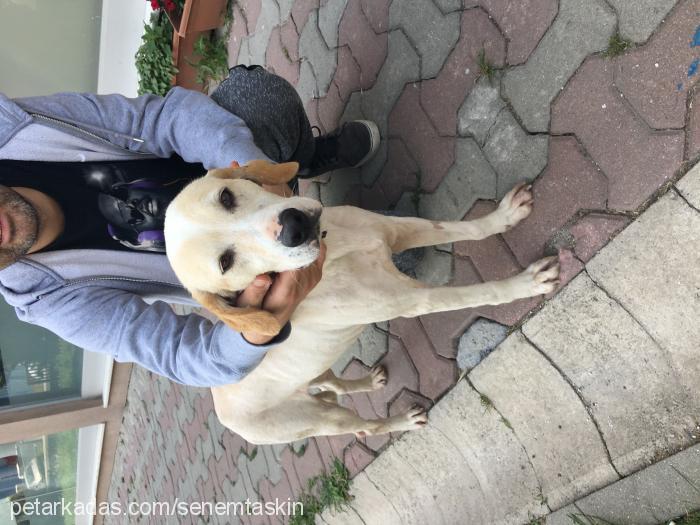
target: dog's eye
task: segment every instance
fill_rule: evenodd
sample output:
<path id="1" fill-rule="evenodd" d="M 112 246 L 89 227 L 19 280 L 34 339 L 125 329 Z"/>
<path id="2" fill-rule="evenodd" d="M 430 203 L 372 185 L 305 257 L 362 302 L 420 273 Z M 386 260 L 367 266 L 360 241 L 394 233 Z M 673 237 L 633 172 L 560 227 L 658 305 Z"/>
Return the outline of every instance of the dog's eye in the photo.
<path id="1" fill-rule="evenodd" d="M 225 209 L 230 210 L 234 208 L 235 204 L 235 198 L 231 191 L 227 188 L 224 188 L 219 195 L 219 200 L 222 205 Z"/>
<path id="2" fill-rule="evenodd" d="M 234 255 L 232 250 L 226 250 L 219 258 L 219 266 L 222 274 L 229 270 L 233 263 L 234 259 Z"/>

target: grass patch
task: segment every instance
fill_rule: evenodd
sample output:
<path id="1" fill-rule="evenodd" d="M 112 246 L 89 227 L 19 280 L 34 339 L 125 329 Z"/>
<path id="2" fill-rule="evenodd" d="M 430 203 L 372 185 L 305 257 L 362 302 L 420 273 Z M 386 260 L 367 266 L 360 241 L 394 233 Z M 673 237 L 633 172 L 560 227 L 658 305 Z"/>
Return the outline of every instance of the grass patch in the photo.
<path id="1" fill-rule="evenodd" d="M 480 394 L 480 403 L 483 408 L 487 411 L 493 408 L 493 404 L 489 397 L 483 394 Z"/>
<path id="2" fill-rule="evenodd" d="M 300 500 L 303 506 L 302 514 L 291 516 L 290 525 L 314 525 L 316 515 L 329 508 L 335 512 L 342 511 L 352 498 L 349 492 L 350 482 L 348 469 L 339 459 L 335 457 L 330 473 L 324 473 L 309 480 L 307 490 L 302 493 Z"/>
<path id="3" fill-rule="evenodd" d="M 674 521 L 676 525 L 700 525 L 700 510 L 696 510 Z"/>
<path id="4" fill-rule="evenodd" d="M 631 41 L 624 38 L 618 33 L 610 37 L 608 49 L 604 53 L 604 57 L 612 58 L 620 55 L 627 51 L 631 47 L 632 43 Z"/>
<path id="5" fill-rule="evenodd" d="M 485 76 L 491 82 L 493 79 L 496 70 L 495 66 L 486 58 L 485 48 L 482 48 L 478 56 L 478 65 L 481 76 Z"/>

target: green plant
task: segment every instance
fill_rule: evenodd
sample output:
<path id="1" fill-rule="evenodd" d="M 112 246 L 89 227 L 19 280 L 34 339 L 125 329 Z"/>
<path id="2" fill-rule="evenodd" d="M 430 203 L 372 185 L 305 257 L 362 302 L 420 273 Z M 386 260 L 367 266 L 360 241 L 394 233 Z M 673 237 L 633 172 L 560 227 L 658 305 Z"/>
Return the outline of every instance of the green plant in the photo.
<path id="1" fill-rule="evenodd" d="M 300 500 L 303 506 L 302 513 L 291 517 L 289 525 L 314 525 L 315 517 L 328 507 L 335 512 L 342 511 L 352 498 L 349 492 L 350 485 L 348 468 L 336 457 L 330 472 L 313 477 L 308 481 L 308 489 L 301 495 Z"/>
<path id="2" fill-rule="evenodd" d="M 173 30 L 165 15 L 160 10 L 151 14 L 150 24 L 144 26 L 145 32 L 142 38 L 142 44 L 135 55 L 137 72 L 139 78 L 138 95 L 149 93 L 163 96 L 172 88 L 172 78 L 178 71 L 173 63 L 172 54 L 172 42 Z"/>
<path id="3" fill-rule="evenodd" d="M 620 55 L 626 51 L 631 45 L 631 41 L 623 38 L 619 33 L 617 33 L 610 37 L 608 49 L 604 52 L 604 56 L 611 58 Z"/>
<path id="4" fill-rule="evenodd" d="M 484 76 L 491 82 L 495 73 L 496 69 L 494 65 L 486 58 L 486 53 L 483 47 L 479 53 L 477 62 L 479 69 L 481 75 Z"/>
<path id="5" fill-rule="evenodd" d="M 194 55 L 199 56 L 199 60 L 195 63 L 187 61 L 197 69 L 196 82 L 204 84 L 210 80 L 219 81 L 223 80 L 228 75 L 228 61 L 227 38 L 214 34 L 210 37 L 203 35 L 195 42 L 194 49 Z"/>
<path id="6" fill-rule="evenodd" d="M 700 525 L 700 510 L 696 510 L 687 514 L 681 518 L 675 521 L 676 525 Z"/>

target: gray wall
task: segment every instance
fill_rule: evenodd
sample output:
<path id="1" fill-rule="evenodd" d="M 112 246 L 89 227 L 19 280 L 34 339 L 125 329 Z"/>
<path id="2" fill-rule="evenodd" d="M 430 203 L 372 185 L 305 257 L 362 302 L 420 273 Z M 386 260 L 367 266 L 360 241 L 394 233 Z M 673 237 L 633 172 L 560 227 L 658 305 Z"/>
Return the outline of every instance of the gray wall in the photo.
<path id="1" fill-rule="evenodd" d="M 97 91 L 98 61 L 102 0 L 0 0 L 0 91 L 11 97 L 40 95 L 63 91 Z"/>

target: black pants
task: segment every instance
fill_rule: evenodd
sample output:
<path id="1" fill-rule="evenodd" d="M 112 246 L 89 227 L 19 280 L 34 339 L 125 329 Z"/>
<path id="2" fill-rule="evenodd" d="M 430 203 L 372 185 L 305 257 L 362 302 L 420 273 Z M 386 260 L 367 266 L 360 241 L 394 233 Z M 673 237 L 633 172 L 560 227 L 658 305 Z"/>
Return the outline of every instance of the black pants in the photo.
<path id="1" fill-rule="evenodd" d="M 260 66 L 251 66 L 239 65 L 230 69 L 228 78 L 223 81 L 211 96 L 216 103 L 242 119 L 251 130 L 256 144 L 269 158 L 277 162 L 298 161 L 301 169 L 308 168 L 314 153 L 314 139 L 309 121 L 300 98 L 293 86 L 283 78 L 267 71 Z"/>

